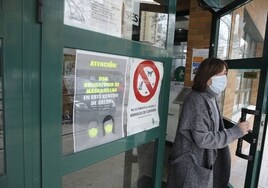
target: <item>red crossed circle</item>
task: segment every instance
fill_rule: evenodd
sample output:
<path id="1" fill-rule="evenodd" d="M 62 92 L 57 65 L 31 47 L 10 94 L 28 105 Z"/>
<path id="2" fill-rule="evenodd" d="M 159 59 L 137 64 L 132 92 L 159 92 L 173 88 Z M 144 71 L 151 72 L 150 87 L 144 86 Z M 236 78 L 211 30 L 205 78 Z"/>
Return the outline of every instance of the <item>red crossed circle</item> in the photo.
<path id="1" fill-rule="evenodd" d="M 159 71 L 155 64 L 151 61 L 147 60 L 142 62 L 141 62 L 136 69 L 134 73 L 133 85 L 134 89 L 134 93 L 137 100 L 143 103 L 148 102 L 154 95 L 157 89 L 157 88 L 159 81 Z M 140 75 L 142 79 L 146 86 L 148 91 L 149 91 L 149 95 L 145 96 L 141 94 L 138 88 L 138 78 Z M 146 67 L 148 67 L 152 69 L 154 71 L 156 79 L 155 82 L 154 86 L 152 86 L 146 73 L 145 70 Z"/>

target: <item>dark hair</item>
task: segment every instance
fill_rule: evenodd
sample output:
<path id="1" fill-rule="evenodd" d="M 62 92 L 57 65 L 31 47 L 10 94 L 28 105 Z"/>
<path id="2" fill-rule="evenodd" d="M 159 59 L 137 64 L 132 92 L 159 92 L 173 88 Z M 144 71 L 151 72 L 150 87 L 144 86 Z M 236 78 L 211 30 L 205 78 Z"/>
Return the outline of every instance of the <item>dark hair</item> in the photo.
<path id="1" fill-rule="evenodd" d="M 114 120 L 113 116 L 109 115 L 108 115 L 103 119 L 103 123 L 105 123 L 107 121 L 112 120 L 114 124 Z"/>
<path id="2" fill-rule="evenodd" d="M 208 58 L 204 60 L 203 60 L 200 65 L 198 69 L 194 78 L 194 83 L 192 87 L 192 89 L 200 92 L 204 92 L 207 86 L 207 83 L 210 78 L 215 75 L 223 71 L 224 67 L 225 67 L 228 72 L 228 66 L 226 62 L 220 59 L 216 58 Z"/>

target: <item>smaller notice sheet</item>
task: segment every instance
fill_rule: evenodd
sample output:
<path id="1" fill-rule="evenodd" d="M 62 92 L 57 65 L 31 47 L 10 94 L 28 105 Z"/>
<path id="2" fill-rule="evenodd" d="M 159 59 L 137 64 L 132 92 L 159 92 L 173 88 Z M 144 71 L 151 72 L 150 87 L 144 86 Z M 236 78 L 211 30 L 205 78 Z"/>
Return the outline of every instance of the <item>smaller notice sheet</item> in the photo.
<path id="1" fill-rule="evenodd" d="M 130 72 L 129 95 L 127 113 L 127 135 L 131 135 L 137 133 L 159 126 L 159 113 L 158 108 L 159 96 L 163 74 L 163 64 L 160 62 L 135 58 L 136 59 L 131 59 L 130 66 Z"/>

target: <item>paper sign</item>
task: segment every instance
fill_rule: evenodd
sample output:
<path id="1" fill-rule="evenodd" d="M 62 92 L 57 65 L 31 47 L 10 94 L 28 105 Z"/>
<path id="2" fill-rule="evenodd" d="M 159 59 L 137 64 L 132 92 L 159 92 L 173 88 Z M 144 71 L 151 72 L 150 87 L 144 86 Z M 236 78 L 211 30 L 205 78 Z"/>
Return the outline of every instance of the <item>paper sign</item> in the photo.
<path id="1" fill-rule="evenodd" d="M 73 116 L 73 118 L 74 151 L 77 152 L 115 140 L 123 137 L 124 135 L 123 121 L 124 105 L 125 87 L 126 71 L 127 57 L 77 50 L 76 56 L 75 77 L 75 86 Z"/>
<path id="2" fill-rule="evenodd" d="M 127 135 L 131 135 L 140 132 L 159 126 L 159 117 L 158 106 L 159 96 L 163 74 L 163 63 L 154 61 L 138 59 L 132 59 L 132 62 L 130 64 L 130 73 L 129 96 L 127 114 Z"/>

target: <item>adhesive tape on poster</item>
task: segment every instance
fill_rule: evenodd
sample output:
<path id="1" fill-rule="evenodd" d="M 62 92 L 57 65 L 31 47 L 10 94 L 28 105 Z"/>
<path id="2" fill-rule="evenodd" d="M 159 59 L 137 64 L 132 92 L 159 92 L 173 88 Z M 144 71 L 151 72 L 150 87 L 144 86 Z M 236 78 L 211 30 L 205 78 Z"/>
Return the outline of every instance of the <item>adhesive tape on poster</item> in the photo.
<path id="1" fill-rule="evenodd" d="M 104 129 L 106 134 L 111 133 L 112 133 L 113 129 L 113 125 L 112 124 L 108 124 L 104 126 Z"/>
<path id="2" fill-rule="evenodd" d="M 92 138 L 96 137 L 98 133 L 98 129 L 96 128 L 90 128 L 92 129 L 88 129 L 88 135 L 91 139 Z"/>

